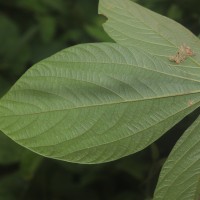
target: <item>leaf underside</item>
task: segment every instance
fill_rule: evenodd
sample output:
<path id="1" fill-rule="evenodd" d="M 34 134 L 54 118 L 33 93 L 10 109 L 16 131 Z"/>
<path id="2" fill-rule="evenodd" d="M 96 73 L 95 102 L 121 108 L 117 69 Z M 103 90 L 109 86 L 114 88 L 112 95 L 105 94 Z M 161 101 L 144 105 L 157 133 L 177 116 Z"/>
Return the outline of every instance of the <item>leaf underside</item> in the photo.
<path id="1" fill-rule="evenodd" d="M 108 19 L 103 26 L 108 35 L 119 44 L 127 46 L 137 47 L 152 54 L 160 57 L 165 60 L 169 60 L 169 57 L 176 53 L 180 46 L 184 44 L 192 48 L 196 55 L 195 57 L 190 57 L 184 62 L 178 65 L 171 63 L 170 64 L 188 73 L 200 76 L 200 42 L 198 38 L 192 33 L 187 29 L 178 23 L 170 19 L 159 14 L 153 12 L 139 5 L 128 0 L 100 0 L 99 7 L 99 14 L 105 15 Z"/>
<path id="2" fill-rule="evenodd" d="M 36 64 L 23 75 L 12 88 L 0 101 L 0 130 L 19 144 L 39 154 L 52 158 L 78 163 L 99 163 L 115 160 L 141 150 L 156 140 L 188 114 L 200 106 L 200 44 L 198 39 L 190 32 L 179 24 L 173 21 L 146 9 L 128 0 L 100 0 L 99 13 L 105 15 L 108 19 L 104 25 L 104 29 L 116 43 L 83 44 L 62 51 Z M 197 199 L 199 184 L 199 118 L 179 141 L 172 152 L 162 171 L 155 194 L 154 199 Z M 169 57 L 177 52 L 178 47 L 184 44 L 188 45 L 195 52 L 195 56 L 189 58 L 178 65 L 169 61 Z"/>
<path id="3" fill-rule="evenodd" d="M 141 150 L 156 140 L 188 114 L 200 106 L 200 43 L 198 38 L 185 28 L 172 20 L 146 9 L 128 0 L 100 0 L 98 13 L 107 16 L 107 21 L 103 26 L 108 35 L 117 43 L 103 43 L 78 45 L 64 50 L 38 63 L 26 72 L 0 101 L 0 130 L 19 144 L 39 154 L 52 158 L 78 163 L 100 163 L 115 160 Z M 161 173 L 155 193 L 154 200 L 164 199 L 197 200 L 199 196 L 200 181 L 199 134 L 200 118 L 191 126 L 177 143 L 165 164 Z M 189 46 L 196 55 L 188 58 L 184 62 L 177 64 L 169 61 L 169 57 L 175 54 L 182 44 Z"/>
<path id="4" fill-rule="evenodd" d="M 0 118 L 1 130 L 18 143 L 40 154 L 50 157 L 73 162 L 86 163 L 96 163 L 114 160 L 138 151 L 144 148 L 154 141 L 185 116 L 199 106 L 200 78 L 186 73 L 176 68 L 170 66 L 156 58 L 152 58 L 152 56 L 137 49 L 130 47 L 124 47 L 117 44 L 105 43 L 97 44 L 80 45 L 64 50 L 32 67 L 14 86 L 1 100 L 0 105 Z"/>
<path id="5" fill-rule="evenodd" d="M 158 183 L 155 193 L 154 200 L 166 200 L 170 199 L 183 200 L 198 200 L 200 196 L 200 188 L 199 190 L 200 182 L 200 156 L 199 158 L 200 152 L 200 116 L 195 122 L 184 134 L 179 140 L 171 153 L 163 167 Z"/>

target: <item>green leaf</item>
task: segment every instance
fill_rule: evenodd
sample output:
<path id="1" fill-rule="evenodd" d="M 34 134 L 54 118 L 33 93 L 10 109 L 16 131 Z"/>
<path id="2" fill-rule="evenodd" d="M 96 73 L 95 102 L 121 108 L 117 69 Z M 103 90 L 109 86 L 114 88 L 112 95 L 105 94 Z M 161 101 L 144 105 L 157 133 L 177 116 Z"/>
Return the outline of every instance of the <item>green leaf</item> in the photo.
<path id="1" fill-rule="evenodd" d="M 200 42 L 198 38 L 194 35 L 187 29 L 178 23 L 170 19 L 159 14 L 153 12 L 129 0 L 100 0 L 99 7 L 99 13 L 107 17 L 108 19 L 104 25 L 103 24 L 105 30 L 109 35 L 113 39 L 118 43 L 126 46 L 130 46 L 137 47 L 154 55 L 160 56 L 169 61 L 169 56 L 173 55 L 177 52 L 179 47 L 184 44 L 192 48 L 196 55 L 196 56 L 188 58 L 186 61 L 178 65 L 171 64 L 182 70 L 192 74 L 196 74 L 196 76 L 200 76 Z"/>
<path id="2" fill-rule="evenodd" d="M 200 78 L 194 75 L 188 74 L 175 67 L 169 66 L 167 62 L 143 52 L 138 49 L 110 43 L 80 45 L 62 51 L 47 59 L 37 64 L 30 69 L 22 77 L 4 97 L 0 100 L 0 129 L 11 138 L 23 146 L 42 155 L 49 157 L 73 162 L 86 163 L 96 163 L 114 160 L 141 150 L 154 141 L 189 113 L 199 106 L 200 102 Z"/>
<path id="3" fill-rule="evenodd" d="M 200 184 L 200 147 L 199 149 L 200 143 L 200 136 L 199 138 L 200 130 L 200 116 L 194 123 L 184 134 L 177 143 L 171 153 L 163 167 L 158 183 L 155 193 L 154 200 L 166 200 L 170 199 L 183 200 L 197 200 L 200 196 L 200 192 L 199 188 Z"/>
<path id="4" fill-rule="evenodd" d="M 5 165 L 13 163 L 19 161 L 21 154 L 23 150 L 22 148 L 11 140 L 5 135 L 0 131 L 0 165 Z M 4 79 L 4 78 L 0 76 L 0 97 L 5 93 L 6 93 L 10 86 L 10 83 Z"/>
<path id="5" fill-rule="evenodd" d="M 197 37 L 193 35 L 190 31 L 178 23 L 168 18 L 156 13 L 149 10 L 129 0 L 100 0 L 99 7 L 99 13 L 105 15 L 108 19 L 104 25 L 105 31 L 118 43 L 128 46 L 136 46 L 149 51 L 153 54 L 160 55 L 171 55 L 174 51 L 178 47 L 184 43 L 189 45 L 199 52 L 200 43 Z"/>

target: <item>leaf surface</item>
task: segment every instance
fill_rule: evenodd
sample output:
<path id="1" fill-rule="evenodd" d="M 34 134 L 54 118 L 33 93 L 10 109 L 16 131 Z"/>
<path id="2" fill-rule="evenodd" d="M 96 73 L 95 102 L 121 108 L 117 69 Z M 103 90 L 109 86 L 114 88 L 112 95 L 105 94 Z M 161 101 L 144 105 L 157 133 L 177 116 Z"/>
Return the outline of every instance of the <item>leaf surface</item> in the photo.
<path id="1" fill-rule="evenodd" d="M 154 200 L 166 200 L 170 199 L 183 200 L 197 200 L 200 196 L 200 192 L 199 188 L 200 184 L 200 156 L 199 158 L 200 152 L 200 116 L 194 123 L 184 134 L 179 140 L 175 146 L 163 167 L 161 173 L 155 193 Z"/>
<path id="2" fill-rule="evenodd" d="M 11 138 L 23 146 L 42 155 L 49 157 L 73 162 L 84 163 L 95 163 L 111 161 L 133 153 L 143 149 L 158 138 L 185 116 L 199 106 L 200 94 L 200 77 L 189 74 L 169 65 L 161 59 L 154 57 L 135 48 L 122 46 L 117 44 L 107 43 L 97 44 L 79 45 L 62 51 L 47 59 L 40 62 L 27 71 L 6 95 L 0 100 L 0 129 Z"/>
<path id="3" fill-rule="evenodd" d="M 189 58 L 184 62 L 178 65 L 172 62 L 168 62 L 175 67 L 179 68 L 183 71 L 193 74 L 200 77 L 200 40 L 192 33 L 187 29 L 180 24 L 166 17 L 151 11 L 129 0 L 100 0 L 99 7 L 99 14 L 106 16 L 108 20 L 104 24 L 103 26 L 108 35 L 118 43 L 126 46 L 130 46 L 137 47 L 154 55 L 160 56 L 165 60 L 169 60 L 169 57 L 175 55 L 181 45 L 185 45 L 190 47 L 195 53 L 195 56 Z"/>

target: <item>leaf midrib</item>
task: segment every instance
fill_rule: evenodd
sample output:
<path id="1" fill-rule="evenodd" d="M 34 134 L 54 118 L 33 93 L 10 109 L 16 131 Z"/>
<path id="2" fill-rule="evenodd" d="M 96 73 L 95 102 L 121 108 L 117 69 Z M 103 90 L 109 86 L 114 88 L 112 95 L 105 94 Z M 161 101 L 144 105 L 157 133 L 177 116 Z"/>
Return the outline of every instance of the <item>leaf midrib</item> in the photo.
<path id="1" fill-rule="evenodd" d="M 81 151 L 85 151 L 87 149 L 95 148 L 101 146 L 118 142 L 121 140 L 126 139 L 133 136 L 134 135 L 128 135 L 128 136 L 115 140 L 105 143 L 84 148 L 68 153 L 66 154 L 68 155 L 76 153 Z M 155 126 L 170 118 L 171 117 L 175 116 L 175 115 L 180 113 L 188 109 L 189 107 L 189 106 L 185 108 L 172 115 L 168 116 L 168 117 L 163 119 L 160 121 L 159 121 L 152 126 L 150 126 L 138 132 L 137 133 L 137 134 L 147 130 L 153 127 L 154 126 Z M 44 145 L 32 147 L 29 148 L 37 148 L 35 149 L 42 147 L 49 147 L 59 145 L 64 143 L 70 140 L 66 140 L 64 141 L 63 141 L 59 143 L 52 145 Z M 61 160 L 63 159 L 61 158 L 66 156 L 66 155 L 65 156 L 53 157 Z M 196 105 L 200 102 L 196 102 L 198 103 L 193 104 L 194 107 Z M 91 163 L 93 163 L 92 161 Z M 138 150 L 139 152 L 139 149 Z"/>
<path id="2" fill-rule="evenodd" d="M 8 117 L 25 116 L 34 115 L 47 113 L 52 112 L 64 112 L 62 111 L 77 109 L 88 108 L 101 106 L 105 106 L 121 104 L 137 102 L 145 101 L 150 100 L 160 99 L 164 98 L 168 98 L 182 96 L 187 96 L 192 94 L 196 94 L 200 93 L 200 90 L 199 90 L 195 92 L 185 93 L 175 95 L 161 96 L 141 99 L 131 100 L 115 102 L 108 103 L 102 104 L 87 105 L 75 107 L 70 108 L 66 108 L 54 110 L 45 111 L 41 112 L 28 113 L 24 114 L 16 114 L 0 116 L 1 117 Z M 25 102 L 20 102 L 12 100 L 5 100 L 7 101 L 19 103 L 23 103 L 22 104 Z M 192 106 L 198 103 L 199 101 L 191 105 Z M 4 107 L 1 105 L 0 105 L 0 106 Z"/>

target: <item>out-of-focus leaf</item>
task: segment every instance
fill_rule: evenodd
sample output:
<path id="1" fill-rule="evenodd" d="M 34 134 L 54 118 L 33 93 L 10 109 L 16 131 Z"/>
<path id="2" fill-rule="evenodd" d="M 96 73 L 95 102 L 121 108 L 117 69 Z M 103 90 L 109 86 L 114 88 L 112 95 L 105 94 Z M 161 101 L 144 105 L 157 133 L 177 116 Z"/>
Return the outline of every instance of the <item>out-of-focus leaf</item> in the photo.
<path id="1" fill-rule="evenodd" d="M 22 176 L 25 180 L 31 180 L 33 178 L 36 171 L 40 165 L 43 159 L 44 158 L 28 150 L 27 150 L 22 153 L 24 154 L 21 154 L 20 165 L 20 172 Z"/>
<path id="2" fill-rule="evenodd" d="M 59 51 L 64 48 L 65 48 L 65 43 L 61 40 L 57 40 L 59 41 L 52 42 L 45 45 L 38 43 L 33 44 L 32 49 L 32 54 L 35 56 L 32 56 L 31 61 L 33 63 L 35 63 L 47 57 L 51 56 L 54 52 Z"/>
<path id="3" fill-rule="evenodd" d="M 182 18 L 182 14 L 181 10 L 177 5 L 173 4 L 168 11 L 167 16 L 176 20 L 180 20 Z"/>
<path id="4" fill-rule="evenodd" d="M 12 173 L 6 175 L 2 177 L 0 177 L 0 199 L 5 200 L 12 200 L 21 199 L 25 196 L 27 191 L 29 190 L 29 186 L 31 185 L 31 182 L 34 177 L 37 170 L 40 165 L 43 158 L 27 150 L 22 150 L 15 161 L 17 161 L 20 163 L 19 168 L 19 170 L 15 169 L 16 171 Z M 3 148 L 9 152 L 10 150 L 10 154 L 7 154 L 8 158 L 6 159 L 12 159 L 12 163 L 17 151 L 20 149 L 19 145 L 16 145 L 15 152 L 12 151 L 12 148 L 10 144 L 5 142 L 5 146 L 7 144 L 9 148 Z M 13 156 L 9 156 L 12 152 Z M 1 143 L 0 144 L 0 149 L 1 147 Z M 9 164 L 11 163 L 7 163 L 5 164 Z M 2 164 L 1 161 L 0 164 Z M 1 153 L 1 148 L 0 151 Z M 1 141 L 1 137 L 0 140 Z"/>
<path id="5" fill-rule="evenodd" d="M 26 187 L 25 181 L 20 177 L 19 173 L 16 172 L 8 176 L 6 176 L 0 179 L 0 199 L 5 200 L 15 200 L 19 199 L 19 198 L 23 192 L 25 187 Z"/>
<path id="6" fill-rule="evenodd" d="M 63 35 L 64 39 L 72 41 L 76 41 L 81 39 L 82 35 L 81 36 L 82 32 L 81 32 L 77 29 L 73 29 L 68 31 L 67 31 L 65 35 L 64 33 L 64 37 Z"/>
<path id="7" fill-rule="evenodd" d="M 105 19 L 97 18 L 98 19 L 94 20 L 94 24 L 90 25 L 87 25 L 85 28 L 88 33 L 95 39 L 98 41 L 111 42 L 113 41 L 105 32 L 101 26 L 100 25 L 104 20 Z M 97 25 L 94 25 L 95 24 Z"/>
<path id="8" fill-rule="evenodd" d="M 18 7 L 22 9 L 27 10 L 33 12 L 40 13 L 44 13 L 48 12 L 48 7 L 46 7 L 46 5 L 42 3 L 42 0 L 19 0 L 16 2 Z"/>
<path id="9" fill-rule="evenodd" d="M 152 158 L 153 161 L 156 161 L 159 157 L 159 150 L 156 144 L 153 143 L 150 148 L 151 148 Z"/>
<path id="10" fill-rule="evenodd" d="M 109 200 L 141 200 L 145 199 L 143 198 L 139 195 L 134 192 L 128 191 L 126 192 L 124 192 L 118 195 L 116 195 L 112 198 Z M 146 198 L 145 200 L 147 200 Z"/>
<path id="11" fill-rule="evenodd" d="M 2 77 L 0 75 L 0 99 L 2 95 L 3 96 L 8 90 L 11 86 L 11 84 L 6 80 Z"/>
<path id="12" fill-rule="evenodd" d="M 24 35 L 20 35 L 17 27 L 12 20 L 6 17 L 1 15 L 0 18 L 0 44 L 1 42 L 0 55 L 1 61 L 0 66 L 0 70 L 11 70 L 13 74 L 17 75 L 22 73 L 26 67 L 25 64 L 30 58 L 30 50 L 27 44 L 27 41 L 32 38 L 35 32 L 35 28 L 34 27 L 28 30 Z"/>
<path id="13" fill-rule="evenodd" d="M 46 16 L 42 16 L 38 17 L 39 24 L 40 26 L 39 30 L 40 30 L 41 37 L 43 42 L 47 43 L 51 41 L 53 38 L 55 34 L 56 28 L 56 22 L 55 18 L 54 18 L 50 16 L 44 15 Z"/>
<path id="14" fill-rule="evenodd" d="M 55 0 L 57 1 L 53 0 L 42 0 L 46 6 L 47 6 L 53 10 L 58 11 L 60 13 L 65 13 L 65 14 L 70 11 L 69 6 L 68 8 L 69 1 L 63 0 Z"/>
<path id="15" fill-rule="evenodd" d="M 146 155 L 144 154 L 140 154 L 140 156 L 137 156 L 135 155 L 129 159 L 124 159 L 124 161 L 116 164 L 116 168 L 125 172 L 136 179 L 141 181 L 145 179 L 146 174 L 148 170 L 149 168 L 150 170 L 151 165 L 150 161 L 147 161 L 143 155 Z"/>
<path id="16" fill-rule="evenodd" d="M 0 51 L 0 56 L 3 52 L 4 53 L 8 54 L 12 48 L 16 43 L 18 39 L 19 35 L 19 31 L 17 25 L 12 20 L 7 17 L 3 15 L 0 15 L 0 42 L 1 46 Z"/>
<path id="17" fill-rule="evenodd" d="M 0 51 L 0 59 L 1 57 L 0 69 L 4 69 L 8 67 L 9 65 L 6 63 L 10 62 L 9 60 L 12 55 L 13 50 L 16 46 L 18 42 L 19 38 L 19 31 L 16 25 L 12 20 L 7 17 L 3 15 L 0 15 L 0 42 L 1 46 Z"/>
<path id="18" fill-rule="evenodd" d="M 5 165 L 12 164 L 10 163 L 18 162 L 20 160 L 22 152 L 25 150 L 20 146 L 14 142 L 9 138 L 1 132 L 0 133 L 0 164 Z"/>

